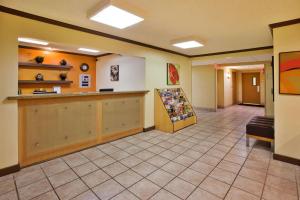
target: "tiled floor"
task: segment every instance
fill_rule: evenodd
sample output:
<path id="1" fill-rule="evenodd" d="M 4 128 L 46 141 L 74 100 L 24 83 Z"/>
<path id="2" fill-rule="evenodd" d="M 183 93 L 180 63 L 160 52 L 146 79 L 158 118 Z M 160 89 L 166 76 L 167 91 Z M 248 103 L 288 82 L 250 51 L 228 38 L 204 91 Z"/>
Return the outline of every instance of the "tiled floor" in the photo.
<path id="1" fill-rule="evenodd" d="M 0 178 L 0 200 L 11 200 L 15 199 L 26 200 L 32 199 L 39 200 L 54 200 L 58 199 L 91 200 L 101 199 L 128 200 L 142 199 L 163 200 L 177 200 L 181 199 L 196 200 L 216 200 L 220 199 L 233 200 L 254 200 L 258 199 L 271 200 L 298 200 L 298 194 L 300 190 L 300 169 L 296 166 L 273 160 L 272 155 L 264 143 L 252 141 L 250 149 L 246 147 L 244 134 L 245 124 L 253 115 L 263 115 L 263 108 L 234 106 L 218 112 L 212 112 L 196 111 L 199 118 L 198 124 L 187 128 L 173 135 L 154 131 L 143 133 L 122 139 L 37 165 L 26 168 L 17 173 Z"/>

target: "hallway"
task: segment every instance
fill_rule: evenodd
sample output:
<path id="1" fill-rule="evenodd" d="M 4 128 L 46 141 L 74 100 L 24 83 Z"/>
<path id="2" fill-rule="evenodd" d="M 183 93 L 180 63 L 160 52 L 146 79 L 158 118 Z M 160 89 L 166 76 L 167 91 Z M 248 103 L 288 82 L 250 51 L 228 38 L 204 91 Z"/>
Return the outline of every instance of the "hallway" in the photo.
<path id="1" fill-rule="evenodd" d="M 248 149 L 245 144 L 245 125 L 253 115 L 263 115 L 264 108 L 245 106 L 233 106 L 216 112 L 208 112 L 196 110 L 198 117 L 198 123 L 174 134 L 167 134 L 156 131 L 145 132 L 118 140 L 23 169 L 19 172 L 11 175 L 0 177 L 0 200 L 15 199 L 25 200 L 34 199 L 60 200 L 74 199 L 97 200 L 95 199 L 133 200 L 137 199 L 170 200 L 184 199 L 193 200 L 216 200 L 220 199 L 235 200 L 257 200 L 261 199 L 268 200 L 298 200 L 300 187 L 300 167 L 271 159 L 272 155 L 264 143 L 256 143 L 253 139 Z"/>

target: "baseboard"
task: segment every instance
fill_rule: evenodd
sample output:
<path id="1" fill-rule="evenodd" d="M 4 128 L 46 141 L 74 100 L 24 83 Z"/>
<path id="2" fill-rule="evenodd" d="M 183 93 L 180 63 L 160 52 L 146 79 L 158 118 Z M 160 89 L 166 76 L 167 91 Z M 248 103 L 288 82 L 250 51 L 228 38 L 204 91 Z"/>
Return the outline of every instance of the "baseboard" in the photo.
<path id="1" fill-rule="evenodd" d="M 143 128 L 143 132 L 147 132 L 153 130 L 155 130 L 155 126 L 150 126 L 152 127 Z"/>
<path id="2" fill-rule="evenodd" d="M 237 104 L 240 105 L 247 106 L 260 107 L 265 107 L 265 105 L 259 104 L 254 104 L 242 103 Z"/>
<path id="3" fill-rule="evenodd" d="M 273 153 L 275 154 L 273 154 L 273 159 L 276 160 L 282 161 L 285 162 L 296 165 L 300 166 L 300 159 L 298 159 L 282 155 L 278 154 Z"/>
<path id="4" fill-rule="evenodd" d="M 20 170 L 20 165 L 18 164 L 16 165 L 15 165 L 1 169 L 0 170 L 0 177 L 6 175 L 16 172 Z"/>
<path id="5" fill-rule="evenodd" d="M 216 112 L 216 109 L 214 108 L 198 107 L 193 106 L 195 107 L 192 108 L 206 111 L 212 112 Z"/>

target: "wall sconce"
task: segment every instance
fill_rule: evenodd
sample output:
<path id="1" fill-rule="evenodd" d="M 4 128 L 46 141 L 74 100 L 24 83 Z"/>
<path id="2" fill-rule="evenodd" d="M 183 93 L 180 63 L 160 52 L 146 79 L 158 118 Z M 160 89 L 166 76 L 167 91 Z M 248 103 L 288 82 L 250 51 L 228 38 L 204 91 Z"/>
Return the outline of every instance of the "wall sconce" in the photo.
<path id="1" fill-rule="evenodd" d="M 227 72 L 227 79 L 230 79 L 231 77 L 231 73 L 229 72 Z"/>

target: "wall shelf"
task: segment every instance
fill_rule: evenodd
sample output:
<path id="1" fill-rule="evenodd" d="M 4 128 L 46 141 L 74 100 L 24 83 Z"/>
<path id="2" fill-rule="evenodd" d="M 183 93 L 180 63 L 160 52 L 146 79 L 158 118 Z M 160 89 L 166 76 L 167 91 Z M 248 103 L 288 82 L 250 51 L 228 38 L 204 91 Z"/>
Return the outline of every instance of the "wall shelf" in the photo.
<path id="1" fill-rule="evenodd" d="M 42 69 L 42 68 L 58 70 L 69 70 L 73 67 L 72 66 L 68 65 L 60 65 L 46 64 L 42 64 L 26 62 L 19 62 L 19 68 L 38 68 Z"/>
<path id="2" fill-rule="evenodd" d="M 74 81 L 70 81 L 66 80 L 64 81 L 58 80 L 46 80 L 42 81 L 30 80 L 19 80 L 18 83 L 21 84 L 72 84 L 73 82 Z"/>

